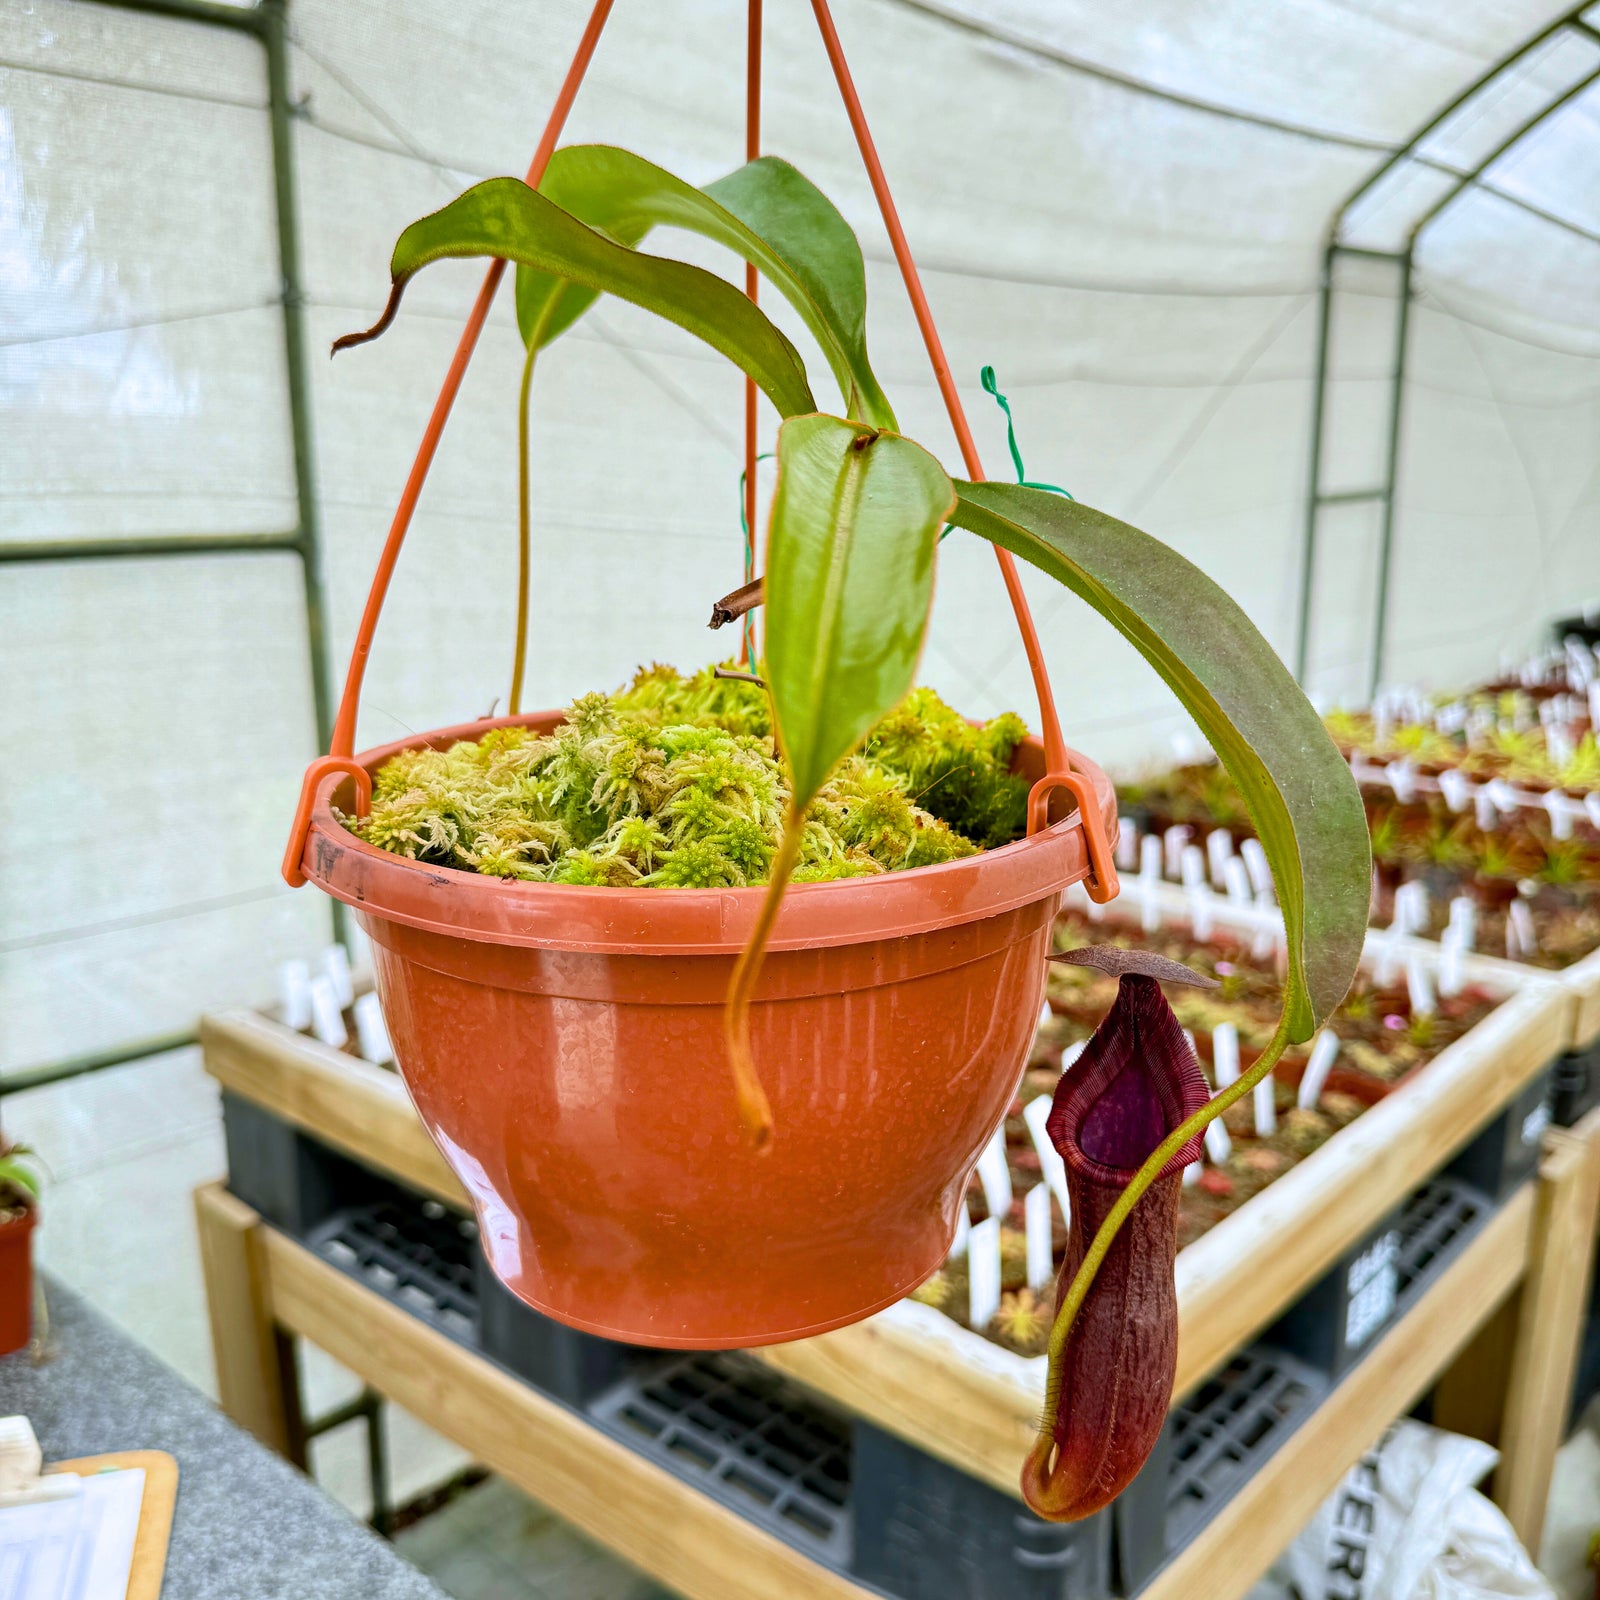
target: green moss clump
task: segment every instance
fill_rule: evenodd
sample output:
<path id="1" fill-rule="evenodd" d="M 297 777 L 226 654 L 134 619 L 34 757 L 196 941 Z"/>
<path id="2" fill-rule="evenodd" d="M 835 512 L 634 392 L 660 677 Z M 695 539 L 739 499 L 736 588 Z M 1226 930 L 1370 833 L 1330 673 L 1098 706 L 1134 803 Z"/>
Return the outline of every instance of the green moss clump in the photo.
<path id="1" fill-rule="evenodd" d="M 570 706 L 566 722 L 545 736 L 522 728 L 494 729 L 479 740 L 402 752 L 378 770 L 369 817 L 343 820 L 351 831 L 380 848 L 421 861 L 506 878 L 599 886 L 726 887 L 763 883 L 769 874 L 789 796 L 773 747 L 768 700 L 761 686 L 703 671 L 687 678 L 656 664 L 615 695 L 588 694 Z M 810 807 L 796 882 L 816 882 L 955 860 L 1022 835 L 1027 785 L 1005 769 L 1025 729 L 1013 715 L 974 729 L 928 690 L 917 690 L 837 771 Z"/>

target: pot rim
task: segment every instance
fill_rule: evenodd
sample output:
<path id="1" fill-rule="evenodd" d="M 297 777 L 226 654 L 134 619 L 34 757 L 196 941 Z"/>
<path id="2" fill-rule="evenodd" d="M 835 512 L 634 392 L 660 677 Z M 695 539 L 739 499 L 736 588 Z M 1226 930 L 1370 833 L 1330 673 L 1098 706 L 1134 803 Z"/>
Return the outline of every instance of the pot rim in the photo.
<path id="1" fill-rule="evenodd" d="M 421 862 L 387 852 L 352 835 L 333 814 L 335 796 L 353 804 L 353 780 L 331 772 L 319 783 L 301 863 L 305 878 L 358 912 L 437 934 L 493 944 L 610 955 L 736 955 L 747 942 L 766 892 L 765 886 L 714 889 L 601 887 L 507 880 Z M 771 951 L 802 950 L 918 935 L 994 916 L 1060 893 L 1089 874 L 1088 854 L 1077 810 L 1032 836 L 955 861 L 865 877 L 791 885 L 768 942 Z M 563 712 L 546 710 L 474 721 L 410 736 L 360 753 L 354 759 L 370 773 L 400 751 L 476 738 L 498 727 L 560 722 Z M 1117 799 L 1111 782 L 1099 767 L 1076 751 L 1067 752 L 1073 767 L 1091 780 L 1110 838 L 1117 836 Z M 1031 734 L 1020 748 L 1023 769 L 1035 777 L 1044 774 L 1043 745 Z"/>

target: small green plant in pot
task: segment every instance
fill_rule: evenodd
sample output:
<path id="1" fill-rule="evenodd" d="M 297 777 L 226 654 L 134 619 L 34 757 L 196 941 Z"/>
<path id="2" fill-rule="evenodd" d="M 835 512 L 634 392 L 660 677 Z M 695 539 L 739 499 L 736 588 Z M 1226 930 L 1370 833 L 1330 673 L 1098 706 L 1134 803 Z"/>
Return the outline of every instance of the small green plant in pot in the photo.
<path id="1" fill-rule="evenodd" d="M 866 357 L 864 268 L 857 240 L 832 203 L 788 163 L 764 157 L 699 190 L 634 154 L 603 145 L 558 149 L 538 185 L 492 178 L 404 231 L 391 258 L 392 298 L 370 339 L 392 323 L 409 279 L 435 260 L 476 256 L 515 263 L 526 397 L 540 351 L 607 293 L 681 326 L 735 363 L 778 409 L 777 484 L 765 538 L 764 584 L 742 594 L 763 606 L 762 680 L 782 782 L 770 857 L 755 887 L 727 891 L 491 880 L 400 861 L 343 830 L 332 810 L 377 815 L 385 803 L 384 750 L 316 767 L 287 865 L 356 905 L 375 942 L 379 984 L 408 1086 L 477 1201 L 493 1264 L 529 1302 L 588 1330 L 666 1344 L 762 1343 L 849 1322 L 911 1288 L 943 1258 L 968 1168 L 1016 1089 L 1042 992 L 1051 918 L 1069 881 L 1113 889 L 1102 820 L 1115 804 L 1091 765 L 1060 748 L 1046 700 L 1044 746 L 1030 740 L 1014 758 L 1030 787 L 1024 840 L 867 879 L 804 882 L 812 814 L 910 694 L 928 622 L 940 537 L 950 528 L 1030 563 L 1103 614 L 1150 661 L 1201 727 L 1241 789 L 1272 865 L 1289 935 L 1284 1010 L 1270 1044 L 1236 1086 L 1210 1100 L 1178 1028 L 1146 973 L 1125 973 L 1126 1001 L 1063 1089 L 1052 1123 L 1076 1178 L 1075 1230 L 1055 1311 L 1045 1423 L 1023 1482 L 1029 1502 L 1047 1517 L 1085 1516 L 1119 1492 L 1153 1443 L 1173 1376 L 1176 1165 L 1201 1132 L 1343 999 L 1362 947 L 1370 869 L 1364 813 L 1348 768 L 1286 669 L 1238 606 L 1189 560 L 1118 519 L 1030 485 L 953 479 L 931 451 L 903 434 Z M 843 415 L 818 409 L 800 353 L 748 297 L 719 276 L 640 248 L 657 225 L 695 230 L 751 261 L 795 308 L 839 383 Z M 561 1007 L 527 1011 L 522 1036 L 569 1065 L 552 1075 L 540 1056 L 465 1085 L 446 1057 L 490 1036 L 464 1016 L 463 993 L 489 960 L 442 941 L 495 945 L 496 993 L 554 993 Z M 584 1267 L 573 1241 L 603 1230 L 574 1197 L 614 1147 L 599 1187 L 670 1215 L 672 1242 L 630 1241 L 579 1301 L 563 1298 Z M 637 963 L 641 1032 L 586 963 L 605 951 Z M 696 1033 L 696 1056 L 658 1053 L 689 1026 L 671 1006 L 690 999 L 721 1013 L 723 1049 Z M 531 1197 L 508 1225 L 506 1192 L 530 1166 L 561 1194 Z M 1137 1406 L 1117 1389 L 1112 1363 L 1133 1351 L 1143 1363 Z M 1093 1464 L 1074 1418 L 1092 1417 L 1115 1449 Z M 406 742 L 444 752 L 490 731 L 479 725 Z M 671 956 L 672 994 L 651 986 L 638 959 Z M 700 1228 L 739 1276 L 713 1285 Z M 555 739 L 559 716 L 519 713 L 506 722 Z M 618 1066 L 629 1050 L 657 1054 L 648 1085 Z M 754 1323 L 728 1322 L 719 1308 L 735 1292 Z M 582 1133 L 586 1146 L 548 1144 L 548 1125 Z M 1049 801 L 1061 789 L 1078 805 L 1057 821 Z M 747 1255 L 727 1242 L 754 1218 Z M 520 1246 L 525 1230 L 540 1239 L 535 1265 Z M 701 1073 L 709 1044 L 723 1089 Z"/>
<path id="2" fill-rule="evenodd" d="M 8 1142 L 0 1135 L 0 1356 L 25 1347 L 30 1338 L 33 1297 L 31 1237 L 37 1218 L 39 1187 L 34 1154 L 26 1145 Z"/>

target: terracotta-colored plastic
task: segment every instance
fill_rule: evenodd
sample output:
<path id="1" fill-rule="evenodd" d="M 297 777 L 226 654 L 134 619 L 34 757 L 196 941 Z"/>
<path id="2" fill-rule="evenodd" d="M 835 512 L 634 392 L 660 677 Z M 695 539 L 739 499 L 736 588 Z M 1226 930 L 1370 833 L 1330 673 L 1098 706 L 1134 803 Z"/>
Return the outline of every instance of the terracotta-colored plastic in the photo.
<path id="1" fill-rule="evenodd" d="M 37 1220 L 37 1209 L 30 1209 L 17 1218 L 0 1224 L 0 1355 L 10 1354 L 26 1346 L 31 1336 L 33 1289 L 31 1250 L 31 1236 Z"/>
<path id="2" fill-rule="evenodd" d="M 944 1260 L 970 1170 L 1018 1085 L 1041 1005 L 1050 928 L 1064 890 L 1089 870 L 1083 831 L 1075 814 L 1017 843 L 956 862 L 867 878 L 791 887 L 776 925 L 751 1017 L 755 1058 L 772 1105 L 777 1133 L 768 1152 L 752 1152 L 738 1117 L 722 1039 L 722 1009 L 733 964 L 753 925 L 764 890 L 610 889 L 503 881 L 409 861 L 359 841 L 332 814 L 354 803 L 354 782 L 331 773 L 318 792 L 302 871 L 353 909 L 373 942 L 377 985 L 400 1067 L 423 1120 L 472 1197 L 491 1264 L 523 1300 L 567 1324 L 630 1343 L 731 1348 L 798 1338 L 857 1320 L 908 1292 Z M 513 721 L 547 728 L 559 715 L 544 713 L 441 730 L 425 740 L 438 746 Z M 1103 827 L 1115 827 L 1115 795 L 1103 772 L 1075 757 L 1098 799 Z M 1028 777 L 1043 775 L 1043 749 L 1033 740 L 1018 755 Z M 412 739 L 358 757 L 369 773 Z"/>

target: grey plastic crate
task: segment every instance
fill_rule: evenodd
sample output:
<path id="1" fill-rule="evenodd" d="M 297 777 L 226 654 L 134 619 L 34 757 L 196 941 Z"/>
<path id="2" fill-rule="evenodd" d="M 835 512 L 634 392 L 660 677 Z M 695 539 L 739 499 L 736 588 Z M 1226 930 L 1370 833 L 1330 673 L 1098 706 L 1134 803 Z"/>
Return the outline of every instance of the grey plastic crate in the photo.
<path id="1" fill-rule="evenodd" d="M 408 1204 L 385 1200 L 339 1211 L 306 1233 L 305 1244 L 319 1256 L 360 1280 L 366 1286 L 462 1343 L 477 1346 L 477 1297 L 474 1259 L 478 1254 L 475 1224 L 431 1200 Z"/>
<path id="2" fill-rule="evenodd" d="M 1557 1126 L 1572 1127 L 1600 1102 L 1600 1039 L 1581 1050 L 1569 1052 L 1558 1059 L 1554 1067 L 1551 1100 L 1552 1119 Z"/>
<path id="3" fill-rule="evenodd" d="M 1487 1219 L 1495 1204 L 1487 1195 L 1458 1177 L 1442 1174 L 1429 1180 L 1340 1260 L 1265 1336 L 1265 1342 L 1286 1350 L 1335 1379 L 1351 1368 L 1400 1316 Z"/>
<path id="4" fill-rule="evenodd" d="M 630 1365 L 654 1354 L 568 1328 L 526 1305 L 496 1278 L 483 1256 L 472 1221 L 341 1154 L 252 1103 L 224 1091 L 223 1102 L 230 1189 L 260 1213 L 372 1287 L 567 1404 L 578 1407 L 619 1379 Z"/>
<path id="5" fill-rule="evenodd" d="M 1215 1516 L 1251 1477 L 1260 1472 L 1291 1433 L 1314 1411 L 1333 1387 L 1329 1377 L 1284 1351 L 1261 1343 L 1236 1352 L 1221 1369 L 1173 1408 L 1151 1460 L 1115 1504 L 1117 1593 L 1134 1595 Z"/>
<path id="6" fill-rule="evenodd" d="M 396 1187 L 389 1181 L 244 1098 L 224 1089 L 221 1096 L 229 1190 L 272 1224 L 300 1236 L 342 1207 L 366 1203 L 391 1193 Z"/>
<path id="7" fill-rule="evenodd" d="M 856 1542 L 851 1575 L 903 1600 L 1102 1600 L 1111 1594 L 1111 1521 L 1109 1512 L 1071 1525 L 1047 1524 L 1013 1497 L 860 1420 L 855 1425 L 851 1504 Z"/>
<path id="8" fill-rule="evenodd" d="M 850 1421 L 792 1383 L 737 1352 L 711 1352 L 674 1359 L 654 1372 L 632 1374 L 589 1405 L 586 1413 L 602 1430 L 815 1559 L 839 1571 L 848 1569 L 852 1542 Z"/>
<path id="9" fill-rule="evenodd" d="M 475 1252 L 478 1337 L 483 1353 L 555 1398 L 579 1408 L 621 1379 L 634 1366 L 663 1360 L 660 1351 L 648 1351 L 573 1329 L 529 1307 L 500 1281 L 479 1249 Z"/>
<path id="10" fill-rule="evenodd" d="M 1451 1161 L 1445 1172 L 1461 1179 L 1495 1199 L 1503 1199 L 1537 1172 L 1543 1136 L 1553 1119 L 1552 1100 L 1556 1070 L 1554 1064 L 1526 1084 L 1521 1092 Z"/>
<path id="11" fill-rule="evenodd" d="M 1495 1209 L 1495 1201 L 1474 1186 L 1446 1173 L 1430 1180 L 1409 1199 L 1400 1215 L 1401 1242 L 1397 1260 L 1397 1315 L 1403 1317 L 1433 1280 L 1483 1226 Z"/>

